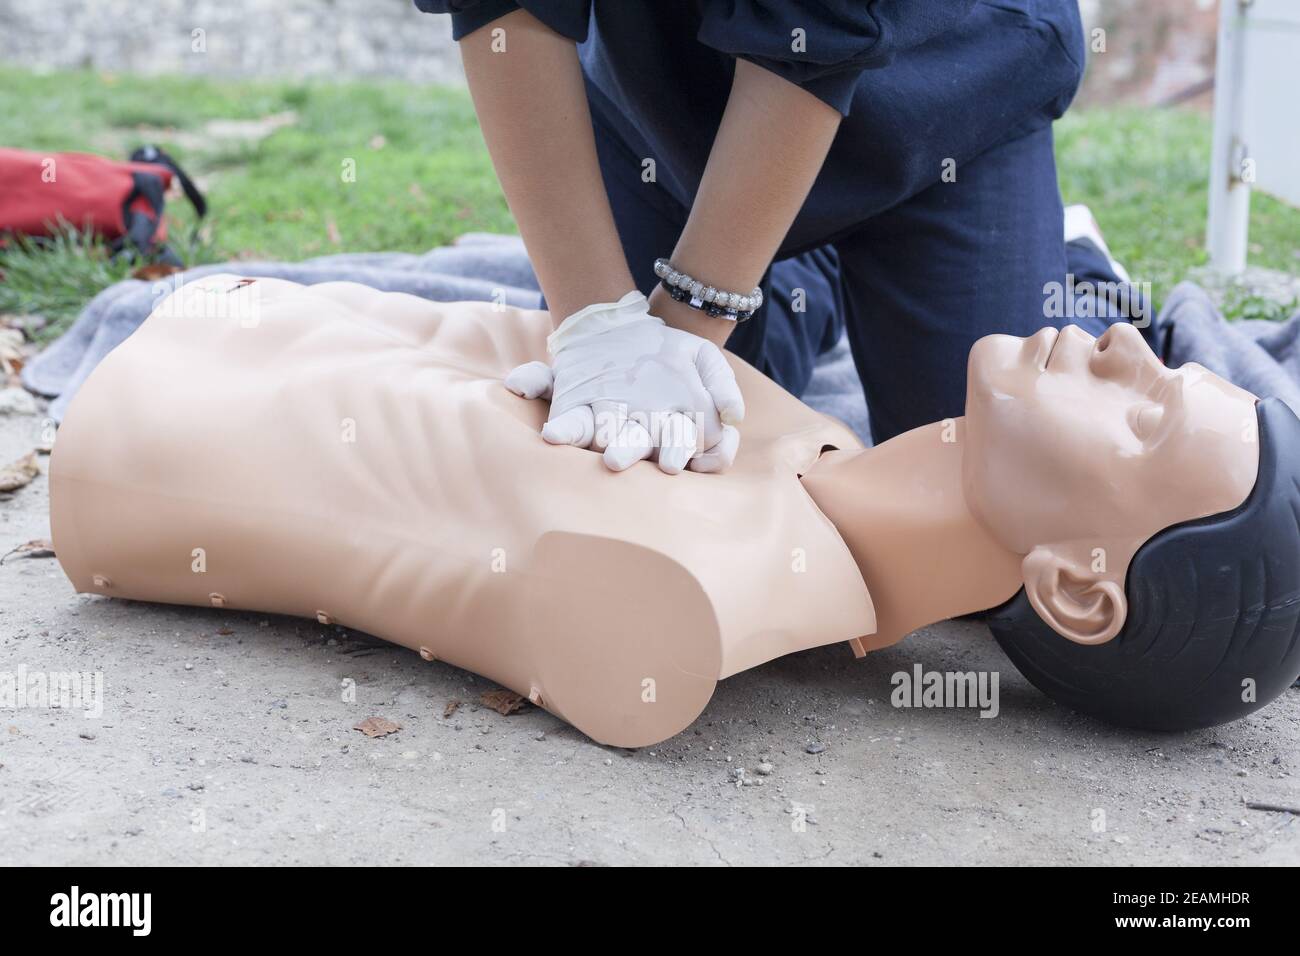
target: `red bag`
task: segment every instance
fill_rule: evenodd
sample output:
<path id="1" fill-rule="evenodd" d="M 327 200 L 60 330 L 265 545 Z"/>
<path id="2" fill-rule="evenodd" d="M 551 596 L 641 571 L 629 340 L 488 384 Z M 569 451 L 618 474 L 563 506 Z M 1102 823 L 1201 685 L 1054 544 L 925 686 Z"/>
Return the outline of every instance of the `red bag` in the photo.
<path id="1" fill-rule="evenodd" d="M 130 247 L 144 255 L 180 261 L 166 245 L 166 225 L 163 219 L 164 196 L 175 176 L 201 219 L 206 212 L 206 200 L 173 159 L 157 147 L 146 146 L 134 151 L 129 162 L 118 162 L 90 154 L 74 153 L 49 154 L 0 147 L 0 231 L 29 236 L 49 236 L 58 230 L 62 220 L 78 229 L 88 228 L 120 250 Z"/>

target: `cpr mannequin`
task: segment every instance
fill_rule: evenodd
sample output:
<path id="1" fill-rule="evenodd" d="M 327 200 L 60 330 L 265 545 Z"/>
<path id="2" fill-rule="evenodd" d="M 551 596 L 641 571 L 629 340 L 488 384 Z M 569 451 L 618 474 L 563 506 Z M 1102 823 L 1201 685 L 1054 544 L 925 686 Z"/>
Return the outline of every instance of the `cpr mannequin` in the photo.
<path id="1" fill-rule="evenodd" d="M 344 283 L 304 287 L 278 280 L 213 276 L 180 289 L 95 371 L 69 409 L 51 462 L 52 530 L 60 562 L 79 591 L 136 599 L 281 612 L 349 625 L 484 675 L 531 698 L 602 743 L 645 746 L 684 730 L 705 706 L 718 680 L 791 651 L 847 640 L 860 653 L 895 642 L 920 625 L 993 606 L 995 634 L 1031 679 L 1072 706 L 1141 726 L 1190 726 L 1234 718 L 1282 692 L 1300 669 L 1295 643 L 1300 541 L 1293 522 L 1277 533 L 1277 514 L 1290 515 L 1297 425 L 1288 411 L 1254 397 L 1195 367 L 1164 371 L 1126 325 L 1096 343 L 1079 331 L 983 339 L 972 352 L 967 418 L 915 430 L 872 450 L 738 360 L 732 360 L 749 408 L 740 455 L 726 475 L 665 475 L 646 462 L 612 476 L 593 452 L 546 445 L 538 436 L 547 406 L 508 394 L 500 381 L 513 366 L 543 357 L 548 315 L 472 303 L 441 304 Z M 1125 579 L 1147 549 L 1211 516 L 1249 515 L 1262 502 L 1277 545 L 1268 573 L 1241 592 L 1240 637 L 1221 634 L 1224 618 L 1195 584 L 1175 595 L 1144 595 L 1143 624 L 1171 612 L 1181 651 L 1160 634 L 1137 648 L 1129 638 L 1135 581 Z M 1206 560 L 1259 567 L 1255 540 Z M 1143 678 L 1126 695 L 1117 666 Z M 1254 680 L 1254 697 L 1240 698 L 1243 679 Z"/>

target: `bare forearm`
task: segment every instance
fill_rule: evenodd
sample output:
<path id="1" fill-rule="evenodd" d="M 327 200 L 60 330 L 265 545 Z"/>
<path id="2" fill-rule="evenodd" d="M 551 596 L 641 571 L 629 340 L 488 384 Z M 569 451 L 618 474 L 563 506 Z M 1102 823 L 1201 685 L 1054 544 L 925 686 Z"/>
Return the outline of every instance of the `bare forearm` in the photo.
<path id="1" fill-rule="evenodd" d="M 469 88 L 492 161 L 555 322 L 595 302 L 613 302 L 634 287 L 610 211 L 597 159 L 590 115 L 575 45 L 520 9 L 462 38 L 460 45 Z M 493 50 L 494 30 L 503 29 L 504 51 Z"/>
<path id="2" fill-rule="evenodd" d="M 689 218 L 671 257 L 675 266 L 709 285 L 741 293 L 753 288 L 766 270 L 808 194 L 828 152 L 842 117 L 838 112 L 809 93 L 762 68 L 742 60 L 737 62 L 734 83 Z M 735 326 L 731 321 L 713 318 L 675 302 L 659 287 L 651 298 L 652 310 L 670 324 L 723 344 Z"/>

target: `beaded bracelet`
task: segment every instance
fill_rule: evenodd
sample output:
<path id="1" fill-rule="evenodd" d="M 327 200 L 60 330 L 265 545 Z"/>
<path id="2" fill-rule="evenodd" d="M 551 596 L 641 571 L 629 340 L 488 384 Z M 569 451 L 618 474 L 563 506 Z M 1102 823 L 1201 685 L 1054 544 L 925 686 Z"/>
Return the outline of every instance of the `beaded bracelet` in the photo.
<path id="1" fill-rule="evenodd" d="M 661 284 L 674 300 L 686 304 L 691 308 L 702 311 L 713 317 L 720 317 L 739 322 L 749 319 L 763 302 L 763 293 L 757 286 L 747 295 L 728 292 L 709 286 L 674 268 L 668 260 L 660 258 L 655 260 L 654 271 Z"/>

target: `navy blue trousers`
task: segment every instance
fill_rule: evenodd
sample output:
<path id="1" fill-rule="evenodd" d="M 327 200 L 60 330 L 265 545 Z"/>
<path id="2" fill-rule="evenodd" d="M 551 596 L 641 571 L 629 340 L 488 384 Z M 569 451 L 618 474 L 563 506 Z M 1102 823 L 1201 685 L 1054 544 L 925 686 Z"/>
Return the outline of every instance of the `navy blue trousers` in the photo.
<path id="1" fill-rule="evenodd" d="M 1076 324 L 1095 336 L 1120 317 L 1115 309 L 1098 308 L 1099 318 L 1063 318 L 1047 308 L 1046 284 L 1063 285 L 1072 267 L 1063 237 L 1063 217 L 1050 126 L 994 147 L 956 168 L 956 182 L 936 182 L 822 247 L 774 264 L 761 283 L 768 302 L 751 320 L 736 327 L 726 347 L 799 396 L 809 382 L 817 355 L 834 344 L 845 327 L 870 411 L 872 434 L 877 443 L 914 427 L 964 413 L 967 351 L 978 338 L 993 333 L 1028 335 L 1047 325 Z M 670 255 L 689 212 L 654 184 L 643 182 L 641 160 L 597 119 L 596 135 L 603 176 L 623 247 L 638 287 L 648 295 L 654 286 L 653 259 Z M 1077 277 L 1108 278 L 1106 259 L 1094 255 L 1078 263 Z"/>

